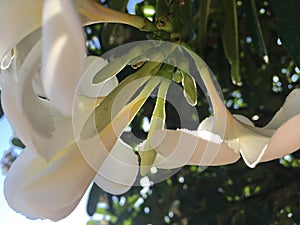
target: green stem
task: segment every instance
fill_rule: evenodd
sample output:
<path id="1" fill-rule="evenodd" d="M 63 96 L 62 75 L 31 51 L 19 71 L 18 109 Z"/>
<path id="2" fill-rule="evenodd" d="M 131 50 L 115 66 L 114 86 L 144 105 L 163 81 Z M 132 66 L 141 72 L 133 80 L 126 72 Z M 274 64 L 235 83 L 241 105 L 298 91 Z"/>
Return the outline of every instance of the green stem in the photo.
<path id="1" fill-rule="evenodd" d="M 165 124 L 165 119 L 166 115 L 165 110 L 165 104 L 167 92 L 171 81 L 167 79 L 163 79 L 161 83 L 159 88 L 158 95 L 152 117 L 151 118 L 150 127 L 146 141 L 142 152 L 140 153 L 141 157 L 141 165 L 140 172 L 142 176 L 145 176 L 149 171 L 151 166 L 155 160 L 157 154 L 155 150 L 153 150 L 149 141 L 153 133 L 154 132 L 160 129 L 163 129 Z"/>
<path id="2" fill-rule="evenodd" d="M 231 118 L 232 116 L 227 109 L 217 90 L 213 80 L 212 79 L 209 68 L 206 64 L 197 54 L 190 50 L 185 48 L 186 53 L 193 59 L 196 66 L 198 72 L 202 80 L 207 91 L 212 105 L 214 116 L 215 121 L 216 123 L 214 129 L 217 133 L 222 134 L 224 133 L 226 129 L 227 123 Z M 189 71 L 188 64 L 183 62 L 180 68 L 184 71 Z"/>
<path id="3" fill-rule="evenodd" d="M 103 6 L 96 0 L 75 0 L 75 2 L 77 9 L 81 15 L 83 23 L 86 25 L 97 23 L 120 23 L 130 25 L 139 29 L 140 30 L 150 32 L 157 31 L 157 29 L 153 23 L 146 18 L 143 18 L 138 16 L 125 13 L 114 10 Z"/>

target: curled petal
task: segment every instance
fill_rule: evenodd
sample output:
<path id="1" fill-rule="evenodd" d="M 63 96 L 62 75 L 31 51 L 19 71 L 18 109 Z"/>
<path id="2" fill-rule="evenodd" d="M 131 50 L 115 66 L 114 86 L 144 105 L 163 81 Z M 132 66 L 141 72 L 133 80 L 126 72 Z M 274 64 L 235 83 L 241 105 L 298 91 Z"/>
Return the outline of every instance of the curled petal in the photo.
<path id="1" fill-rule="evenodd" d="M 38 96 L 35 92 L 35 88 L 33 84 L 33 78 L 39 76 L 39 69 L 41 52 L 41 43 L 37 42 L 33 48 L 29 52 L 20 69 L 16 68 L 14 72 L 12 68 L 4 72 L 3 77 L 2 93 L 3 107 L 8 118 L 14 128 L 17 135 L 27 147 L 36 152 L 41 156 L 48 160 L 50 160 L 56 152 L 68 145 L 74 139 L 74 135 L 72 133 L 72 120 L 62 115 L 54 108 L 52 103 Z M 29 42 L 24 41 L 21 45 L 21 47 Z M 14 74 L 18 71 L 18 75 Z"/>
<path id="2" fill-rule="evenodd" d="M 94 179 L 96 184 L 102 189 L 107 192 L 116 195 L 120 195 L 128 191 L 132 186 L 124 185 L 117 183 L 105 178 L 99 174 L 97 174 Z"/>
<path id="3" fill-rule="evenodd" d="M 107 65 L 107 61 L 100 57 L 92 56 L 86 57 L 85 70 L 83 74 L 77 89 L 78 94 L 90 97 L 96 97 L 105 96 L 109 94 L 118 84 L 118 79 L 114 76 L 104 82 L 97 84 L 93 84 L 92 80 L 95 75 L 96 74 L 105 66 Z"/>
<path id="4" fill-rule="evenodd" d="M 265 133 L 264 133 L 262 129 L 264 128 L 259 128 L 253 127 L 253 129 L 250 129 L 250 127 L 247 127 L 243 124 L 237 124 L 234 129 L 236 130 L 236 134 L 234 138 L 227 140 L 228 146 L 232 148 L 232 149 L 239 150 L 245 162 L 248 166 L 252 168 L 255 167 L 256 163 L 255 163 L 260 157 L 270 138 L 269 132 L 266 128 Z"/>
<path id="5" fill-rule="evenodd" d="M 77 205 L 95 175 L 95 173 L 84 161 L 75 145 L 71 145 L 56 156 L 51 162 L 47 162 L 28 149 L 24 150 L 11 167 L 5 181 L 5 195 L 9 205 L 17 211 L 31 218 L 48 218 L 54 221 L 60 220 L 71 213 Z"/>
<path id="6" fill-rule="evenodd" d="M 79 19 L 73 6 L 71 0 L 46 0 L 44 5 L 43 16 L 43 33 L 42 62 L 42 79 L 47 97 L 55 104 L 60 111 L 67 115 L 71 115 L 73 99 L 75 91 L 84 69 L 85 43 L 83 33 Z"/>
<path id="7" fill-rule="evenodd" d="M 138 174 L 138 157 L 128 145 L 119 139 L 114 146 L 110 153 L 105 160 L 98 172 L 95 178 L 97 185 L 107 192 L 114 194 L 122 194 L 129 190 L 134 183 Z"/>
<path id="8" fill-rule="evenodd" d="M 298 131 L 300 109 L 299 105 L 300 99 L 300 89 L 294 89 L 288 96 L 285 102 L 279 111 L 275 115 L 268 125 L 262 128 L 250 126 L 244 123 L 245 121 L 241 122 L 234 120 L 231 121 L 231 125 L 226 133 L 229 146 L 234 149 L 238 149 L 249 167 L 255 167 L 259 162 L 268 161 L 282 157 L 295 151 L 300 148 Z"/>
<path id="9" fill-rule="evenodd" d="M 4 184 L 4 192 L 6 200 L 10 207 L 21 213 L 27 217 L 31 219 L 35 219 L 42 218 L 37 212 L 33 211 L 24 195 L 22 190 L 23 182 L 23 178 L 25 177 L 25 173 L 26 169 L 30 164 L 36 157 L 35 153 L 27 149 L 25 149 L 18 157 L 9 170 L 6 178 Z"/>
<path id="10" fill-rule="evenodd" d="M 201 132 L 203 131 L 197 132 L 198 131 L 193 132 L 186 130 L 160 130 L 154 132 L 151 138 L 151 146 L 160 154 L 167 158 L 163 161 L 159 162 L 156 166 L 160 168 L 175 168 L 186 165 L 194 165 L 209 166 L 230 164 L 236 162 L 240 158 L 239 154 L 234 153 L 226 144 L 221 143 L 220 137 L 211 133 Z"/>
<path id="11" fill-rule="evenodd" d="M 40 126 L 41 130 L 46 129 L 42 126 L 45 125 L 45 121 L 34 120 L 35 115 L 39 112 L 43 112 L 45 116 L 49 114 L 45 112 L 46 111 L 38 108 L 43 104 L 33 93 L 33 88 L 30 82 L 31 78 L 30 76 L 36 72 L 35 69 L 38 68 L 39 62 L 37 59 L 39 56 L 39 44 L 36 44 L 33 50 L 29 48 L 24 52 L 28 52 L 28 56 L 30 56 L 30 59 L 27 57 L 22 65 L 18 58 L 24 58 L 21 51 L 27 48 L 26 46 L 33 46 L 30 43 L 30 38 L 27 38 L 18 45 L 17 44 L 16 52 L 17 56 L 14 61 L 12 66 L 8 69 L 4 71 L 1 77 L 2 81 L 2 102 L 4 111 L 6 114 L 8 119 L 14 128 L 20 139 L 28 145 L 31 141 L 29 129 L 30 131 L 34 125 L 31 125 L 30 119 L 26 116 L 28 116 L 25 111 L 24 113 L 23 102 L 24 99 L 25 103 L 33 104 L 34 109 L 38 109 L 33 112 L 33 114 L 29 113 L 29 116 L 31 116 L 32 121 L 37 121 L 33 124 Z M 27 100 L 29 96 L 30 100 Z M 27 107 L 29 111 L 31 109 Z M 26 89 L 25 87 L 30 86 Z"/>
<path id="12" fill-rule="evenodd" d="M 37 156 L 33 157 L 31 160 L 17 159 L 16 164 L 23 163 L 23 167 L 12 166 L 11 170 L 13 171 L 19 168 L 25 171 L 15 171 L 15 174 L 24 174 L 24 177 L 11 177 L 9 173 L 7 179 L 21 179 L 20 186 L 19 188 L 31 209 L 43 218 L 48 218 L 54 221 L 57 221 L 65 217 L 71 213 L 77 205 L 94 177 L 95 173 L 86 163 L 82 157 L 76 145 L 73 144 L 59 152 L 49 163 Z M 24 208 L 16 209 L 23 213 Z M 28 154 L 27 151 L 21 154 Z M 10 190 L 8 186 L 6 190 Z"/>
<path id="13" fill-rule="evenodd" d="M 0 55 L 0 62 L 3 57 L 5 53 L 10 51 L 15 45 L 29 34 L 41 26 L 41 19 L 43 1 L 39 0 L 29 0 L 25 1 L 11 0 L 7 1 L 3 0 L 0 3 L 0 24 L 1 30 Z"/>
<path id="14" fill-rule="evenodd" d="M 246 164 L 250 167 L 254 167 L 256 161 L 261 155 L 263 150 L 267 144 L 274 131 L 269 129 L 264 128 L 254 127 L 252 122 L 247 118 L 241 115 L 231 115 L 229 110 L 224 111 L 224 115 L 223 119 L 226 118 L 225 132 L 222 139 L 225 144 L 227 144 L 230 149 L 237 154 L 241 154 Z M 218 132 L 214 131 L 214 127 L 218 126 L 213 126 L 214 122 L 218 123 L 215 117 L 208 117 L 200 124 L 198 129 L 218 134 Z"/>
<path id="15" fill-rule="evenodd" d="M 101 137 L 111 143 L 111 147 L 107 148 L 99 137 L 95 136 L 87 140 L 79 140 L 80 132 L 87 119 L 93 111 L 96 105 L 100 103 L 101 99 L 98 100 L 78 95 L 75 100 L 74 108 L 73 121 L 75 136 L 77 133 L 77 143 L 83 156 L 86 161 L 97 173 L 95 180 L 98 185 L 99 186 L 106 191 L 113 194 L 120 194 L 128 191 L 135 181 L 138 171 L 138 159 L 130 147 L 120 140 L 117 137 L 114 133 L 111 136 L 111 132 L 102 132 L 105 137 Z M 123 119 L 119 121 L 124 122 Z M 122 131 L 125 128 L 121 128 Z"/>
<path id="16" fill-rule="evenodd" d="M 18 89 L 14 91 L 18 94 L 18 99 L 15 99 L 16 103 L 19 108 L 18 110 L 22 112 L 23 111 L 25 116 L 24 116 L 35 130 L 41 132 L 40 134 L 45 137 L 49 137 L 51 133 L 54 129 L 53 120 L 50 109 L 51 105 L 49 101 L 43 99 L 35 94 L 33 86 L 32 81 L 35 74 L 39 74 L 40 63 L 41 49 L 41 43 L 37 42 L 35 46 L 31 50 L 28 54 L 23 63 L 18 76 L 18 80 L 16 85 L 18 85 Z"/>
<path id="17" fill-rule="evenodd" d="M 299 107 L 300 99 L 300 89 L 294 89 L 287 97 L 284 104 L 283 105 L 280 109 L 275 115 L 272 119 L 265 127 L 265 128 L 272 129 L 277 129 L 282 124 L 290 118 L 300 113 L 300 105 Z"/>
<path id="18" fill-rule="evenodd" d="M 266 146 L 263 150 L 261 157 L 259 157 L 255 163 L 256 164 L 260 162 L 268 161 L 285 156 L 285 155 L 290 154 L 299 149 L 300 149 L 300 141 L 299 137 L 300 129 L 300 114 L 298 114 L 288 120 L 278 128 Z"/>
<path id="19" fill-rule="evenodd" d="M 32 143 L 34 147 L 35 151 L 39 153 L 39 155 L 48 161 L 51 160 L 54 155 L 59 151 L 70 144 L 74 141 L 74 135 L 72 132 L 72 122 L 71 118 L 65 118 L 61 116 L 54 116 L 54 121 L 53 121 L 55 128 L 53 132 L 50 137 L 44 137 L 42 136 L 38 133 L 32 133 L 31 136 Z"/>
<path id="20" fill-rule="evenodd" d="M 146 19 L 133 15 L 129 15 L 129 14 L 113 10 L 101 5 L 97 1 L 91 0 L 74 0 L 74 1 L 77 6 L 79 13 L 80 11 L 82 21 L 86 24 L 90 24 L 102 22 L 111 23 L 121 23 L 130 25 L 142 30 L 145 30 L 154 31 L 157 29 L 151 22 Z"/>

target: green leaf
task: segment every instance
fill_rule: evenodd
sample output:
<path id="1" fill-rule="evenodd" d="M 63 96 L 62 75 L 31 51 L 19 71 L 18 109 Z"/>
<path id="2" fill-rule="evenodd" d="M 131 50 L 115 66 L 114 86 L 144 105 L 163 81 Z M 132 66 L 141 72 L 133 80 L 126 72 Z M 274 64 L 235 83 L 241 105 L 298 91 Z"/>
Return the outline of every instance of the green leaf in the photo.
<path id="1" fill-rule="evenodd" d="M 208 19 L 210 11 L 210 8 L 211 0 L 202 0 L 200 1 L 199 2 L 199 10 L 196 16 L 199 17 L 199 23 L 198 38 L 201 42 L 206 37 L 207 33 L 207 29 Z"/>
<path id="2" fill-rule="evenodd" d="M 283 0 L 275 0 L 275 8 L 277 13 L 278 19 L 278 31 L 279 37 L 284 46 L 297 65 L 300 66 L 300 44 L 299 40 L 300 34 L 300 15 L 299 11 L 300 5 L 300 0 L 281 1 Z"/>
<path id="3" fill-rule="evenodd" d="M 129 1 L 130 0 L 120 0 L 116 1 L 112 0 L 111 2 L 110 0 L 109 6 L 110 8 L 120 11 L 125 12 L 126 10 L 127 5 Z"/>
<path id="4" fill-rule="evenodd" d="M 254 39 L 253 40 L 258 52 L 258 55 L 262 57 L 264 59 L 265 63 L 269 63 L 269 59 L 267 50 L 265 44 L 261 28 L 260 23 L 258 18 L 257 7 L 256 8 L 255 0 L 251 0 L 249 1 L 245 1 L 245 5 L 249 15 L 250 22 L 249 23 L 249 27 L 251 31 L 252 29 Z"/>
<path id="5" fill-rule="evenodd" d="M 11 141 L 12 144 L 17 147 L 24 149 L 25 147 L 25 146 L 19 138 L 13 138 Z"/>
<path id="6" fill-rule="evenodd" d="M 180 70 L 177 69 L 174 73 L 173 76 L 172 80 L 176 82 L 177 83 L 181 83 L 182 81 L 182 76 Z"/>
<path id="7" fill-rule="evenodd" d="M 233 84 L 240 86 L 242 85 L 242 82 L 240 74 L 240 70 L 239 49 L 238 28 L 237 13 L 237 9 L 236 0 L 225 0 L 224 2 L 225 16 L 225 20 L 223 36 L 223 42 L 225 54 L 228 60 L 231 65 L 231 76 Z"/>
<path id="8" fill-rule="evenodd" d="M 87 203 L 87 213 L 89 216 L 93 216 L 97 209 L 97 203 L 98 205 L 100 195 L 104 193 L 98 186 L 94 183 L 90 191 Z"/>

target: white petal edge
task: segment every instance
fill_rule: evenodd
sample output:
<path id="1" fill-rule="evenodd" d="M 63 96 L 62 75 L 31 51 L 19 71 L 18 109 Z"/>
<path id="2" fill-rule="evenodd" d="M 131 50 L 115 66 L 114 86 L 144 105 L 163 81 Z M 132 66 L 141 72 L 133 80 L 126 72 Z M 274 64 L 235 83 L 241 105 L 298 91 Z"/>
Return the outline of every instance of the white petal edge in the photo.
<path id="1" fill-rule="evenodd" d="M 25 170 L 25 177 L 22 188 L 24 195 L 30 206 L 33 210 L 43 217 L 56 221 L 64 218 L 72 212 L 78 204 L 96 174 L 94 170 L 90 168 L 83 158 L 75 143 L 69 146 L 56 155 L 49 163 L 39 158 L 35 158 Z"/>
<path id="2" fill-rule="evenodd" d="M 300 149 L 300 114 L 298 114 L 288 120 L 279 127 L 273 135 L 266 146 L 263 150 L 260 156 L 253 164 L 255 167 L 258 163 L 272 160 L 277 159 L 284 156 L 292 153 Z"/>
<path id="3" fill-rule="evenodd" d="M 107 65 L 107 61 L 100 57 L 94 56 L 87 56 L 86 61 L 85 70 L 81 79 L 79 83 L 77 91 L 79 95 L 83 95 L 89 97 L 96 97 L 105 96 L 109 94 L 118 84 L 118 79 L 114 76 L 111 78 L 102 83 L 97 84 L 93 84 L 92 82 L 93 78 L 101 69 Z"/>
<path id="4" fill-rule="evenodd" d="M 74 138 L 72 131 L 72 123 L 71 118 L 67 118 L 58 112 L 48 100 L 44 100 L 38 97 L 34 91 L 32 80 L 35 74 L 39 72 L 41 44 L 38 41 L 30 51 L 25 59 L 15 80 L 13 74 L 8 73 L 9 70 L 4 72 L 5 77 L 3 79 L 3 108 L 17 135 L 27 147 L 36 152 L 41 156 L 48 160 L 60 150 L 68 145 Z M 22 45 L 27 44 L 26 40 Z"/>
<path id="5" fill-rule="evenodd" d="M 277 129 L 282 124 L 290 118 L 300 113 L 300 89 L 293 89 L 287 97 L 283 105 L 278 111 L 272 119 L 264 128 L 273 129 Z"/>
<path id="6" fill-rule="evenodd" d="M 134 182 L 138 172 L 138 156 L 134 153 L 132 148 L 127 144 L 120 139 L 118 139 L 107 158 L 106 158 L 104 162 L 99 169 L 98 174 L 107 179 L 120 184 L 128 186 L 131 186 Z"/>
<path id="7" fill-rule="evenodd" d="M 9 170 L 4 183 L 4 194 L 8 205 L 12 208 L 17 212 L 21 213 L 28 218 L 33 219 L 43 218 L 38 213 L 32 210 L 25 197 L 22 190 L 23 180 L 22 178 L 25 176 L 26 169 L 32 161 L 36 158 L 36 154 L 28 149 L 24 149 L 22 153 L 18 157 Z"/>
<path id="8" fill-rule="evenodd" d="M 203 133 L 193 132 L 185 130 L 160 130 L 153 133 L 153 137 L 151 137 L 150 143 L 155 150 L 167 159 L 153 166 L 160 168 L 165 168 L 167 169 L 180 167 L 186 165 L 190 165 L 213 166 L 230 164 L 236 162 L 240 158 L 239 154 L 234 153 L 229 147 L 225 144 L 220 143 L 218 139 L 217 141 L 212 133 L 209 141 L 207 132 L 203 138 Z"/>

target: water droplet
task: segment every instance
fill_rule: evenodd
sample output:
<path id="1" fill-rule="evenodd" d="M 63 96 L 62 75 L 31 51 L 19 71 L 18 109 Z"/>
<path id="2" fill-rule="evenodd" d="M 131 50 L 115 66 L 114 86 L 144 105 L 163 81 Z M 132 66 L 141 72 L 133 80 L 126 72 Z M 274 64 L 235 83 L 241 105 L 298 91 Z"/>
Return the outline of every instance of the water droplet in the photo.
<path id="1" fill-rule="evenodd" d="M 251 119 L 254 121 L 256 121 L 260 119 L 261 118 L 257 115 L 253 115 Z"/>
<path id="2" fill-rule="evenodd" d="M 291 81 L 295 83 L 296 82 L 297 82 L 299 78 L 298 74 L 293 74 L 291 78 Z"/>
<path id="3" fill-rule="evenodd" d="M 279 77 L 275 75 L 274 77 L 273 75 L 273 82 L 277 83 L 278 81 L 279 83 Z"/>
<path id="4" fill-rule="evenodd" d="M 278 38 L 277 41 L 277 45 L 281 46 L 282 44 L 281 40 Z"/>
<path id="5" fill-rule="evenodd" d="M 269 64 L 269 59 L 268 55 L 264 55 L 266 56 L 263 56 L 263 58 L 266 64 Z"/>
<path id="6" fill-rule="evenodd" d="M 263 8 L 261 8 L 259 11 L 260 14 L 263 14 L 267 11 Z"/>
<path id="7" fill-rule="evenodd" d="M 144 177 L 140 179 L 140 185 L 143 187 L 150 187 L 151 185 L 151 183 L 148 177 Z"/>

